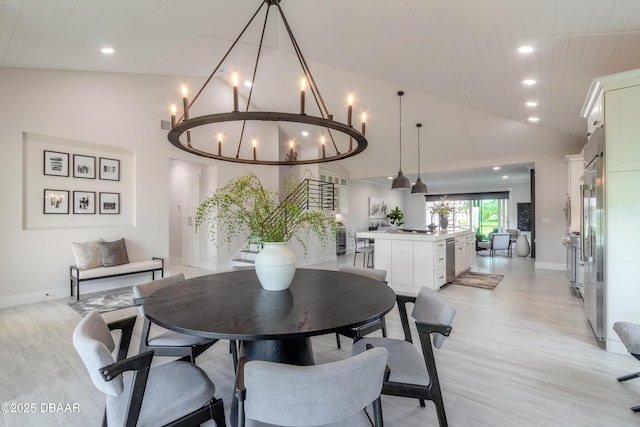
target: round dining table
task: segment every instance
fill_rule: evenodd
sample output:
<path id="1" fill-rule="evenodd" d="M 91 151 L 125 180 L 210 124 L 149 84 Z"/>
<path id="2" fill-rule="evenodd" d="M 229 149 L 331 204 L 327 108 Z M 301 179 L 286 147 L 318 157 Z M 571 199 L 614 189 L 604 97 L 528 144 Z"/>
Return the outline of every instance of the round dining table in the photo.
<path id="1" fill-rule="evenodd" d="M 254 270 L 242 270 L 213 274 L 190 279 L 165 287 L 145 299 L 144 306 L 145 315 L 154 323 L 171 330 L 209 338 L 234 340 L 241 342 L 241 354 L 249 360 L 264 360 L 301 365 L 314 365 L 313 353 L 310 337 L 335 332 L 344 328 L 359 326 L 381 318 L 393 308 L 396 298 L 394 291 L 384 283 L 364 276 L 335 271 L 316 269 L 297 269 L 289 289 L 282 291 L 270 291 L 262 289 Z"/>

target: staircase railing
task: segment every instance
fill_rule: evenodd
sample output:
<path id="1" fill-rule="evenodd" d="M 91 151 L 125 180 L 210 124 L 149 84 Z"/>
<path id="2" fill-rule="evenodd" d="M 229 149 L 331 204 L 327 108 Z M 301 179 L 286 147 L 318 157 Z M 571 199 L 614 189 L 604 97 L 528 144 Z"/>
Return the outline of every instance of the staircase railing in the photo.
<path id="1" fill-rule="evenodd" d="M 305 179 L 297 185 L 294 189 L 283 201 L 269 217 L 269 221 L 273 221 L 288 214 L 285 205 L 291 203 L 299 208 L 300 212 L 312 209 L 325 210 L 335 210 L 335 187 L 333 183 L 311 179 Z"/>

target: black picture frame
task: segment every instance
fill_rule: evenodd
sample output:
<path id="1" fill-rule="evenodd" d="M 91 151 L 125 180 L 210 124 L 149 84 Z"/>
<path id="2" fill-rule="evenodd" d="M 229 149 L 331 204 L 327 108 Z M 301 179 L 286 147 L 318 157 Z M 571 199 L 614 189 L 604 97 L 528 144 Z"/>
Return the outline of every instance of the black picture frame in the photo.
<path id="1" fill-rule="evenodd" d="M 116 159 L 106 158 L 100 157 L 99 162 L 99 179 L 104 180 L 116 181 L 120 181 L 120 160 Z"/>
<path id="2" fill-rule="evenodd" d="M 80 191 L 73 191 L 73 214 L 96 214 L 96 192 Z"/>
<path id="3" fill-rule="evenodd" d="M 69 177 L 69 153 L 58 152 L 54 151 L 44 150 L 43 157 L 43 173 L 44 175 L 65 177 Z"/>
<path id="4" fill-rule="evenodd" d="M 73 178 L 92 179 L 96 179 L 96 158 L 93 156 L 89 156 L 74 154 L 73 157 Z"/>
<path id="5" fill-rule="evenodd" d="M 99 195 L 99 213 L 104 215 L 107 214 L 120 214 L 120 193 L 100 192 Z"/>
<path id="6" fill-rule="evenodd" d="M 532 215 L 531 207 L 531 203 L 517 203 L 517 218 L 518 230 L 523 231 L 531 231 Z"/>
<path id="7" fill-rule="evenodd" d="M 65 190 L 44 189 L 43 206 L 43 214 L 69 214 L 69 191 Z"/>

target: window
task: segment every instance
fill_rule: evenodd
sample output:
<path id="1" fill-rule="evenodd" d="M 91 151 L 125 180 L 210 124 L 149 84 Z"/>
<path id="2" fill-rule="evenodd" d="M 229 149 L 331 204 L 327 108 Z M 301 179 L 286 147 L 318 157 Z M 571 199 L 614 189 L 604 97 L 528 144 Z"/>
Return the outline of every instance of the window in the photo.
<path id="1" fill-rule="evenodd" d="M 431 214 L 431 207 L 442 200 L 446 195 L 446 200 L 455 206 L 455 212 L 449 215 L 449 228 L 454 228 L 473 229 L 477 235 L 483 238 L 488 238 L 489 233 L 494 232 L 507 227 L 508 223 L 508 204 L 509 192 L 490 192 L 486 193 L 473 193 L 442 195 L 429 195 L 425 196 L 426 202 L 426 224 L 439 224 L 439 218 L 437 214 Z"/>

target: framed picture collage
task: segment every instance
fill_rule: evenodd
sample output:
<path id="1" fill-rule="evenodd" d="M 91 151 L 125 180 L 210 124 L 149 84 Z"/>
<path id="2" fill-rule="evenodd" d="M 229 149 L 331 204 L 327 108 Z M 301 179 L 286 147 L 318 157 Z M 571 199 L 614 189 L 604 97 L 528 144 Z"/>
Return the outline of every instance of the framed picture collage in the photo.
<path id="1" fill-rule="evenodd" d="M 120 214 L 120 192 L 102 192 L 88 191 L 92 185 L 88 183 L 86 191 L 73 191 L 66 189 L 57 189 L 45 188 L 43 200 L 43 214 L 72 214 L 77 215 L 96 214 L 107 215 Z M 114 181 L 120 181 L 120 160 L 111 158 L 90 156 L 86 155 L 44 150 L 44 159 L 43 172 L 44 176 L 69 177 L 76 179 Z"/>

